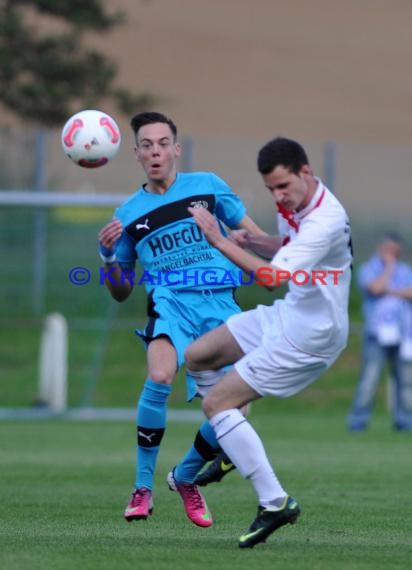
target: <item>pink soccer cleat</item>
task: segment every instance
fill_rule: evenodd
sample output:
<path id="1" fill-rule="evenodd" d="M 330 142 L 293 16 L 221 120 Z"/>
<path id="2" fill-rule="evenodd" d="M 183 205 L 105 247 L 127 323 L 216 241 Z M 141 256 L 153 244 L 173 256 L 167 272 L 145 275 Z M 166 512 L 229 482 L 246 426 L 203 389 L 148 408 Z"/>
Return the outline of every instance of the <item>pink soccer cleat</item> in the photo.
<path id="1" fill-rule="evenodd" d="M 143 487 L 141 488 L 136 488 L 132 495 L 130 500 L 124 512 L 124 518 L 129 522 L 134 521 L 132 520 L 146 519 L 152 514 L 153 508 L 152 492 L 148 489 Z"/>
<path id="2" fill-rule="evenodd" d="M 212 526 L 213 522 L 212 516 L 202 495 L 199 490 L 196 484 L 183 482 L 181 483 L 177 482 L 174 476 L 174 469 L 167 475 L 167 482 L 170 490 L 174 491 L 179 493 L 183 502 L 185 511 L 189 519 L 196 525 L 202 527 L 208 527 Z"/>

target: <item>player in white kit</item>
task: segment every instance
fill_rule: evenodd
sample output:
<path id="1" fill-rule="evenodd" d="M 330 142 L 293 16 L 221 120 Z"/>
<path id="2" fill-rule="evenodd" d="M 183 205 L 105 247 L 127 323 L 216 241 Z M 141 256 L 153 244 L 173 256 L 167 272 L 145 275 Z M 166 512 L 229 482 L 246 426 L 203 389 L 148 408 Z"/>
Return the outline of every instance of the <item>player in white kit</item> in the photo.
<path id="1" fill-rule="evenodd" d="M 348 310 L 352 257 L 350 225 L 345 210 L 336 198 L 313 173 L 305 151 L 297 141 L 278 137 L 265 145 L 258 154 L 258 169 L 278 208 L 280 236 L 253 238 L 244 233 L 237 244 L 222 235 L 213 217 L 204 209 L 190 211 L 209 242 L 243 270 L 253 274 L 257 282 L 271 289 L 288 282 L 288 291 L 283 299 L 278 299 L 270 306 L 258 305 L 255 309 L 230 317 L 225 324 L 197 339 L 186 350 L 187 367 L 201 386 L 207 376 L 209 385 L 214 371 L 233 363 L 234 367 L 216 382 L 203 398 L 203 408 L 217 441 L 208 441 L 210 446 L 220 446 L 243 476 L 251 480 L 259 499 L 258 514 L 248 530 L 239 539 L 240 548 L 251 547 L 264 540 L 279 527 L 296 521 L 301 507 L 284 490 L 268 460 L 260 437 L 239 410 L 244 405 L 265 396 L 289 397 L 306 388 L 333 364 L 346 346 L 348 333 Z M 245 250 L 245 245 L 266 257 L 272 253 L 270 263 Z M 174 469 L 178 474 L 180 464 Z"/>

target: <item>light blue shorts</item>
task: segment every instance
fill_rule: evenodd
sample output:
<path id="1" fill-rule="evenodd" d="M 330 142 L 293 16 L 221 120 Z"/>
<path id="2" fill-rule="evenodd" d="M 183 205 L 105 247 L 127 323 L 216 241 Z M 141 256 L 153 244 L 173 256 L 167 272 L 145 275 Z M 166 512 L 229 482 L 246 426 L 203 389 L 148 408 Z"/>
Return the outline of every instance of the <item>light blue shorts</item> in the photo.
<path id="1" fill-rule="evenodd" d="M 149 319 L 145 329 L 141 330 L 136 329 L 136 333 L 143 341 L 147 347 L 151 340 L 163 336 L 168 337 L 175 348 L 177 353 L 178 367 L 182 366 L 184 362 L 184 352 L 190 343 L 205 333 L 225 323 L 230 316 L 240 313 L 241 310 L 235 298 L 235 289 L 231 288 L 201 290 L 203 291 L 175 291 L 162 287 L 158 287 L 150 295 L 148 301 L 148 315 Z M 197 395 L 195 383 L 191 377 L 187 375 L 186 379 L 187 389 L 187 400 L 190 401 Z"/>

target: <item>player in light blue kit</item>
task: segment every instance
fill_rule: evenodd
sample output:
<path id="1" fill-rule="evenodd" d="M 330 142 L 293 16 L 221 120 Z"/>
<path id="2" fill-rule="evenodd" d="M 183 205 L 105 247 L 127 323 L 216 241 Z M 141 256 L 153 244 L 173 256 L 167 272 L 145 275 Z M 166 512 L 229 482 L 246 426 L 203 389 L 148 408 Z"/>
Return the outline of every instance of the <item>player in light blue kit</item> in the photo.
<path id="1" fill-rule="evenodd" d="M 132 271 L 138 259 L 144 269 L 143 278 L 148 294 L 148 323 L 144 330 L 136 332 L 146 344 L 148 374 L 137 405 L 137 451 L 135 488 L 124 513 L 125 520 L 146 519 L 153 509 L 152 491 L 155 467 L 161 442 L 166 428 L 167 403 L 177 371 L 184 361 L 184 350 L 197 337 L 225 322 L 229 316 L 240 312 L 233 294 L 241 276 L 237 267 L 207 242 L 187 208 L 205 208 L 219 220 L 222 233 L 226 233 L 223 224 L 231 228 L 242 228 L 255 235 L 266 235 L 246 214 L 245 206 L 224 181 L 214 174 L 206 172 L 186 173 L 177 172 L 177 160 L 181 152 L 175 124 L 167 117 L 159 113 L 149 112 L 136 115 L 130 123 L 135 136 L 137 159 L 146 173 L 148 181 L 117 209 L 113 220 L 99 232 L 99 253 L 105 264 L 105 283 L 113 298 L 119 302 L 124 301 L 131 293 L 134 285 Z M 181 494 L 188 517 L 197 525 L 206 527 L 212 525 L 212 518 L 196 484 L 183 482 L 174 488 Z M 212 459 L 214 450 L 208 450 L 206 441 L 199 435 L 196 445 L 205 457 Z M 187 382 L 187 395 L 189 402 L 200 389 L 189 376 Z M 210 382 L 205 371 L 204 384 Z"/>

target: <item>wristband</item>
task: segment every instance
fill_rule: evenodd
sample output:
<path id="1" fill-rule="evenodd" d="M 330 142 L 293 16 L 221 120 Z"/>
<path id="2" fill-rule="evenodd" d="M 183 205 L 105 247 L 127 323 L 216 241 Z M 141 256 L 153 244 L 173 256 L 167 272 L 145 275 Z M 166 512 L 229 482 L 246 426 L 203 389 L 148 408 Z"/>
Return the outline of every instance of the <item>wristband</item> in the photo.
<path id="1" fill-rule="evenodd" d="M 99 255 L 103 262 L 106 263 L 112 263 L 116 261 L 116 252 L 111 249 L 104 246 L 103 244 L 99 243 L 99 247 L 98 249 Z"/>

